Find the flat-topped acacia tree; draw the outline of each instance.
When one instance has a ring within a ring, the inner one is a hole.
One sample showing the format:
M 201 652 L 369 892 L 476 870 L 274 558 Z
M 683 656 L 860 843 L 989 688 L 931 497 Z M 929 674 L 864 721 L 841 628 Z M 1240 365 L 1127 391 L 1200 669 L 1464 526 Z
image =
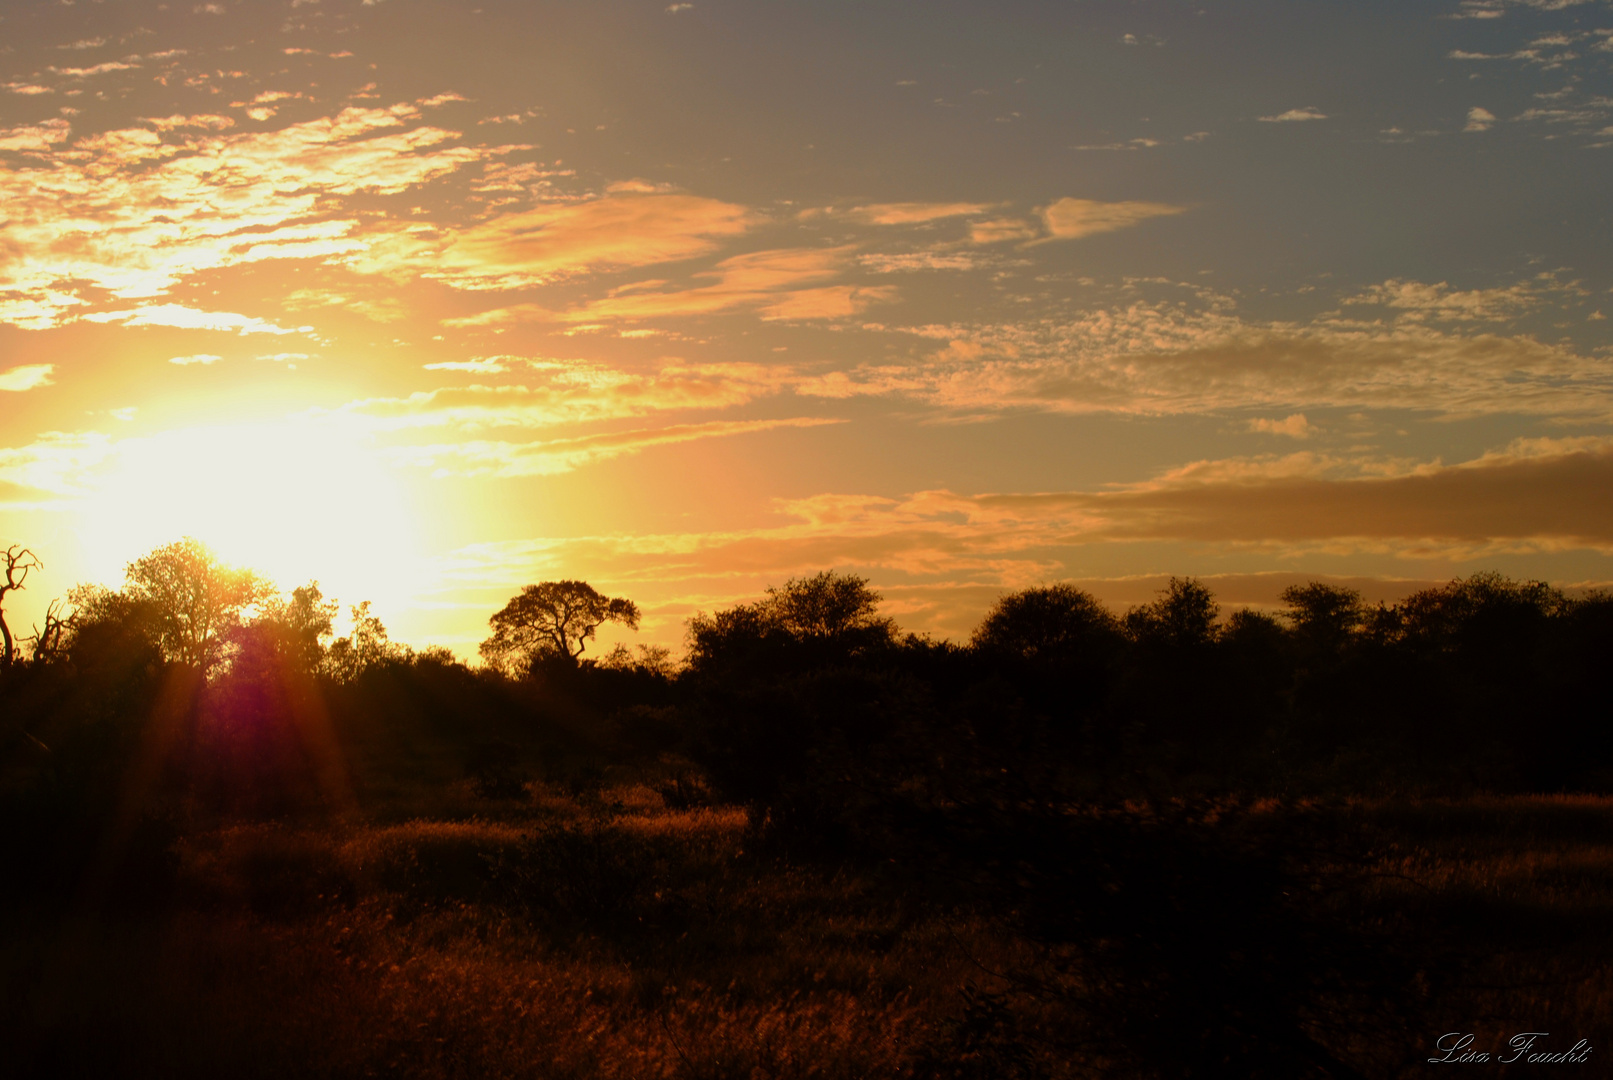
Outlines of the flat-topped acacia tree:
M 612 621 L 636 630 L 641 616 L 635 604 L 628 599 L 606 597 L 583 581 L 565 580 L 528 585 L 489 620 L 495 634 L 480 645 L 480 653 L 491 665 L 507 671 L 530 664 L 534 659 L 560 658 L 575 664 L 600 625 Z

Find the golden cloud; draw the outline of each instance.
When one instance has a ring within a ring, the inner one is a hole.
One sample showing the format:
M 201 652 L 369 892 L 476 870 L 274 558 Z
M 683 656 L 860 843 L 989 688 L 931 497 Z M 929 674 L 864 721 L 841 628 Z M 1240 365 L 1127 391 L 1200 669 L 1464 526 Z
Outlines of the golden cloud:
M 1304 325 L 1244 321 L 1218 301 L 1197 312 L 1179 304 L 1137 302 L 1126 307 L 1095 310 L 1066 320 L 1043 320 L 987 326 L 933 325 L 906 328 L 905 332 L 946 343 L 923 363 L 858 367 L 800 391 L 835 396 L 901 394 L 956 410 L 1031 408 L 1070 413 L 1107 411 L 1154 414 L 1336 406 L 1425 410 L 1450 415 L 1513 413 L 1590 417 L 1613 416 L 1613 396 L 1603 360 L 1519 334 L 1462 334 L 1425 324 L 1415 313 L 1389 323 L 1330 320 Z
M 964 203 L 895 202 L 860 206 L 845 212 L 845 216 L 871 224 L 884 225 L 901 225 L 922 224 L 944 219 L 963 216 L 972 216 L 988 213 L 994 208 L 994 204 Z
M 750 210 L 734 204 L 688 195 L 626 190 L 587 200 L 547 203 L 463 229 L 403 228 L 370 239 L 365 248 L 345 261 L 358 272 L 396 275 L 400 270 L 439 280 L 456 288 L 480 290 L 530 287 L 586 271 L 670 262 L 710 253 L 721 240 L 743 234 L 760 220 Z
M 796 377 L 787 369 L 752 364 L 666 365 L 649 374 L 631 373 L 581 361 L 535 361 L 525 384 L 497 386 L 476 385 L 414 393 L 404 398 L 375 398 L 350 402 L 339 411 L 361 418 L 374 431 L 399 431 L 448 427 L 469 432 L 505 428 L 535 428 L 642 416 L 667 411 L 733 408 L 777 393 L 790 386 Z M 517 358 L 500 358 L 504 366 L 516 367 Z
M 397 193 L 499 153 L 503 149 L 446 146 L 456 133 L 414 123 L 420 114 L 412 105 L 385 109 L 346 108 L 338 114 L 272 131 L 224 135 L 220 117 L 170 117 L 145 128 L 113 130 L 67 143 L 65 121 L 7 130 L 0 137 L 33 152 L 33 168 L 0 172 L 0 192 L 9 212 L 0 227 L 0 319 L 31 329 L 42 329 L 70 319 L 72 308 L 87 302 L 82 290 L 102 290 L 123 299 L 161 296 L 180 281 L 201 271 L 277 258 L 328 258 L 362 249 L 357 218 L 331 216 L 330 197 L 368 193 Z
M 895 592 L 920 626 L 964 633 L 1001 589 L 1075 577 L 1070 567 L 1091 562 L 1091 546 L 1115 542 L 1231 543 L 1287 550 L 1389 550 L 1411 559 L 1470 559 L 1517 548 L 1613 550 L 1613 510 L 1604 494 L 1613 478 L 1613 440 L 1518 445 L 1460 466 L 1434 467 L 1385 479 L 1330 480 L 1301 476 L 1206 482 L 1158 481 L 1124 490 L 966 495 L 942 490 L 895 497 L 831 493 L 778 503 L 790 522 L 770 528 L 692 533 L 582 537 L 474 545 L 457 552 L 440 566 L 443 585 L 462 596 L 467 588 L 508 589 L 510 582 L 571 573 L 645 598 L 660 609 L 669 637 L 676 636 L 676 618 L 748 597 L 789 577 L 836 566 L 913 583 Z M 1233 575 L 1209 579 L 1226 602 L 1274 604 L 1283 585 L 1311 579 L 1307 574 Z M 1091 582 L 1098 594 L 1114 602 L 1145 602 L 1162 582 L 1156 576 Z M 1402 596 L 1434 582 L 1415 578 L 1396 581 L 1345 579 L 1380 600 Z M 1260 472 L 1229 465 L 1201 472 L 1225 476 Z
M 1050 240 L 1072 239 L 1123 229 L 1154 217 L 1175 215 L 1186 211 L 1186 207 L 1160 203 L 1137 201 L 1104 202 L 1065 196 L 1041 210 L 1043 222 Z
M 664 281 L 640 282 L 614 290 L 609 296 L 567 310 L 553 311 L 534 304 L 519 305 L 444 322 L 448 325 L 462 326 L 527 320 L 581 323 L 597 323 L 706 315 L 746 308 L 758 310 L 764 318 L 785 320 L 842 318 L 857 314 L 873 304 L 894 299 L 895 289 L 888 286 L 813 285 L 834 278 L 851 264 L 853 247 L 772 249 L 731 257 L 693 276 L 712 283 L 686 288 L 663 289 Z
M 431 470 L 434 476 L 480 476 L 513 477 L 567 473 L 590 463 L 640 452 L 651 447 L 786 428 L 813 427 L 843 422 L 835 419 L 804 417 L 800 418 L 741 421 L 716 421 L 591 435 L 574 438 L 525 443 L 480 440 L 455 443 L 394 448 L 390 453 L 395 462 Z
M 32 364 L 16 366 L 0 373 L 0 391 L 22 392 L 52 384 L 53 364 Z
M 214 312 L 195 309 L 179 304 L 148 305 L 126 310 L 96 313 L 83 316 L 83 320 L 100 323 L 115 322 L 128 327 L 157 326 L 232 332 L 242 335 L 265 333 L 276 335 L 311 332 L 312 327 L 286 328 L 263 319 L 230 312 Z

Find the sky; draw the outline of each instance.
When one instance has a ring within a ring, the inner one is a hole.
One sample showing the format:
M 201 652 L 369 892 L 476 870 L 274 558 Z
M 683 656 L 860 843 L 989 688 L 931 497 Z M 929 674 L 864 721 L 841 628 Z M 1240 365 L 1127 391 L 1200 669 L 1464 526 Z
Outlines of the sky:
M 474 656 L 490 615 L 525 583 L 577 578 L 642 607 L 641 631 L 603 639 L 678 645 L 687 619 L 825 568 L 866 576 L 904 629 L 962 639 L 1003 592 L 1070 580 L 1120 608 L 1149 599 L 1168 575 L 1197 575 L 1230 608 L 1272 605 L 1288 583 L 1335 580 L 1380 600 L 1486 569 L 1578 589 L 1613 583 L 1613 5 L 1605 0 L 1429 0 L 1425 2 L 644 2 L 265 0 L 177 3 L 9 0 L 0 11 L 0 544 L 27 544 L 46 564 L 5 609 L 21 632 L 76 582 L 119 584 L 128 561 L 187 534 L 291 587 L 313 579 L 346 605 L 369 599 L 397 639 Z

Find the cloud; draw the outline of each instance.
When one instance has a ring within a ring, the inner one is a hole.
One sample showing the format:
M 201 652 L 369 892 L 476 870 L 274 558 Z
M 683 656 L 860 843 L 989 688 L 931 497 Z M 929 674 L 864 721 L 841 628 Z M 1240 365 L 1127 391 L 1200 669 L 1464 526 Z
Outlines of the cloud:
M 225 133 L 226 117 L 172 116 L 143 127 L 106 131 L 68 143 L 65 120 L 0 131 L 0 142 L 35 155 L 29 169 L 0 171 L 0 198 L 8 208 L 0 232 L 0 319 L 37 330 L 58 323 L 99 290 L 123 300 L 161 296 L 179 282 L 202 271 L 281 258 L 331 259 L 363 249 L 360 220 L 334 201 L 347 195 L 397 193 L 496 155 L 500 149 L 450 146 L 455 133 L 419 124 L 413 105 L 385 109 L 346 108 L 337 114 L 269 131 Z
M 52 384 L 53 364 L 31 364 L 13 367 L 8 370 L 0 371 L 0 391 L 21 392 Z
M 70 122 L 60 119 L 49 119 L 36 124 L 0 129 L 0 151 L 27 152 L 48 152 L 56 145 L 65 141 L 70 131 Z
M 1482 291 L 1475 297 L 1428 287 L 1443 310 L 1408 309 L 1386 322 L 1324 318 L 1308 324 L 1244 320 L 1227 301 L 1211 298 L 1207 305 L 1141 301 L 1060 318 L 1028 319 L 1006 324 L 944 324 L 882 329 L 938 342 L 935 352 L 915 361 L 860 366 L 800 384 L 798 392 L 833 396 L 896 395 L 957 412 L 1033 409 L 1067 413 L 1098 412 L 1165 414 L 1327 407 L 1410 409 L 1445 415 L 1515 414 L 1591 418 L 1613 418 L 1613 385 L 1602 359 L 1519 334 L 1456 332 L 1435 323 L 1492 314 L 1498 300 Z M 1416 295 L 1397 281 L 1385 290 L 1390 299 Z
M 693 277 L 711 283 L 683 288 L 663 288 L 663 281 L 639 282 L 613 290 L 608 296 L 559 312 L 533 304 L 519 305 L 445 321 L 450 326 L 490 325 L 503 322 L 530 321 L 593 323 L 710 315 L 740 309 L 754 309 L 765 319 L 788 320 L 836 319 L 858 314 L 873 304 L 894 299 L 894 287 L 825 284 L 850 266 L 853 248 L 852 247 L 772 249 L 730 257 Z
M 1489 130 L 1493 125 L 1496 119 L 1495 115 L 1482 107 L 1473 107 L 1468 111 L 1466 124 L 1463 128 L 1464 132 L 1481 132 Z
M 977 264 L 976 257 L 968 253 L 933 251 L 922 251 L 899 254 L 888 254 L 872 253 L 858 256 L 858 264 L 864 268 L 875 273 L 884 273 L 973 269 Z
M 1327 115 L 1312 107 L 1308 107 L 1289 109 L 1279 114 L 1259 117 L 1259 121 L 1275 123 L 1317 121 L 1327 119 Z
M 1452 290 L 1446 281 L 1430 284 L 1393 278 L 1344 301 L 1348 305 L 1380 304 L 1406 312 L 1408 317 L 1419 321 L 1424 318 L 1471 321 L 1503 321 L 1541 306 L 1557 284 L 1548 274 L 1541 278 L 1504 287 L 1463 291 Z
M 1051 240 L 1073 239 L 1126 228 L 1151 218 L 1182 213 L 1187 207 L 1140 201 L 1106 202 L 1066 197 L 1058 200 L 1042 210 L 1043 223 Z
M 31 444 L 13 448 L 0 448 L 0 483 L 14 485 L 50 499 L 73 498 L 88 493 L 86 482 L 94 469 L 107 459 L 113 447 L 109 437 L 99 432 L 67 432 L 54 431 L 41 434 Z
M 952 535 L 979 550 L 1009 551 L 1050 545 L 1144 540 L 1272 545 L 1331 545 L 1334 551 L 1396 541 L 1396 550 L 1415 553 L 1417 541 L 1429 543 L 1426 555 L 1520 543 L 1556 548 L 1574 547 L 1613 551 L 1613 503 L 1597 494 L 1613 483 L 1613 440 L 1593 439 L 1522 443 L 1457 466 L 1430 465 L 1389 477 L 1330 479 L 1315 472 L 1316 457 L 1299 454 L 1297 467 L 1288 459 L 1235 460 L 1176 470 L 1160 479 L 1116 490 L 962 495 L 947 491 L 924 491 L 900 499 L 825 495 L 784 503 L 782 509 L 819 530 L 850 536 L 888 536 L 915 529 Z
M 133 70 L 139 68 L 138 64 L 129 62 L 111 61 L 89 67 L 75 68 L 67 68 L 51 67 L 47 69 L 50 73 L 61 76 L 80 79 L 90 76 L 125 70 Z
M 395 275 L 401 268 L 466 290 L 499 290 L 531 287 L 588 271 L 641 266 L 687 259 L 714 251 L 721 240 L 741 235 L 761 221 L 750 209 L 723 201 L 682 194 L 620 190 L 613 194 L 569 203 L 547 203 L 461 229 L 398 228 L 369 240 L 363 250 L 348 257 L 347 264 L 358 272 Z
M 964 637 L 1003 590 L 1068 580 L 1118 606 L 1147 602 L 1164 583 L 1160 576 L 1091 577 L 1107 547 L 1152 544 L 1187 554 L 1188 566 L 1201 543 L 1286 555 L 1359 551 L 1398 555 L 1410 573 L 1394 581 L 1285 572 L 1204 576 L 1224 604 L 1276 605 L 1284 586 L 1322 578 L 1360 589 L 1372 600 L 1398 598 L 1435 583 L 1451 561 L 1491 558 L 1500 551 L 1613 547 L 1613 507 L 1602 495 L 1613 476 L 1613 456 L 1604 444 L 1560 444 L 1510 449 L 1458 466 L 1435 466 L 1382 479 L 1328 479 L 1304 470 L 1269 470 L 1233 462 L 1176 472 L 1177 476 L 1125 489 L 978 493 L 930 490 L 895 497 L 854 493 L 824 493 L 775 503 L 781 522 L 767 527 L 700 532 L 580 536 L 471 545 L 442 560 L 437 568 L 444 593 L 460 599 L 486 591 L 489 605 L 500 601 L 521 581 L 572 575 L 633 596 L 647 609 L 646 631 L 674 641 L 687 615 L 759 596 L 764 587 L 832 566 L 871 576 L 904 627 Z
M 503 373 L 509 370 L 507 362 L 514 358 L 500 356 L 476 358 L 466 361 L 447 361 L 422 365 L 424 370 L 443 370 L 468 372 L 486 374 Z
M 127 310 L 97 313 L 82 316 L 84 320 L 99 323 L 117 323 L 129 327 L 156 326 L 234 332 L 243 335 L 266 333 L 277 335 L 311 332 L 312 327 L 286 328 L 263 319 L 230 312 L 208 312 L 178 304 L 147 305 Z
M 198 353 L 172 357 L 167 361 L 172 364 L 181 366 L 198 365 L 209 365 L 220 361 L 222 357 L 215 354 Z
M 1334 312 L 1308 323 L 1254 320 L 1239 316 L 1232 299 L 1199 289 L 1191 300 L 1133 300 L 1057 318 L 1025 318 L 1005 324 L 864 325 L 869 332 L 910 335 L 928 348 L 901 362 L 866 363 L 839 369 L 738 366 L 672 365 L 649 377 L 593 368 L 585 398 L 593 402 L 609 387 L 624 400 L 682 400 L 697 386 L 711 408 L 782 393 L 828 398 L 889 396 L 960 414 L 1028 410 L 1070 413 L 1190 414 L 1268 412 L 1291 416 L 1312 408 L 1383 408 L 1446 415 L 1520 414 L 1589 419 L 1613 417 L 1613 387 L 1604 361 L 1566 344 L 1495 330 L 1473 333 L 1466 323 L 1497 323 L 1578 297 L 1578 289 L 1547 276 L 1504 287 L 1471 290 L 1393 279 L 1344 299 L 1347 306 L 1382 306 L 1387 317 L 1348 319 Z M 769 317 L 843 317 L 872 301 L 854 287 L 825 284 L 846 255 L 833 249 L 782 249 L 731 259 L 706 274 L 717 282 L 684 290 L 646 281 L 570 310 L 556 311 L 533 304 L 500 309 L 452 323 L 490 325 L 527 320 L 594 327 L 662 316 L 707 314 L 747 307 Z M 531 392 L 553 400 L 578 400 L 583 382 L 556 383 Z
M 837 419 L 802 417 L 798 418 L 737 421 L 719 421 L 674 425 L 657 429 L 642 429 L 528 443 L 476 440 L 445 444 L 393 448 L 390 455 L 396 463 L 429 469 L 434 476 L 491 476 L 505 478 L 570 472 L 591 463 L 640 452 L 652 447 L 787 428 L 814 427 L 844 422 Z
M 193 115 L 175 114 L 164 118 L 142 118 L 142 122 L 150 124 L 160 132 L 164 132 L 191 127 L 219 131 L 235 126 L 235 121 L 232 117 L 210 114 Z
M 498 359 L 509 369 L 524 364 L 523 382 L 518 385 L 449 387 L 398 397 L 360 399 L 344 405 L 337 411 L 358 418 L 371 430 L 389 432 L 444 428 L 470 433 L 502 429 L 528 429 L 638 417 L 667 411 L 728 409 L 776 395 L 794 385 L 800 378 L 789 369 L 755 364 L 667 364 L 650 373 L 634 373 L 584 361 Z
M 1281 420 L 1258 418 L 1249 421 L 1248 427 L 1251 432 L 1283 435 L 1298 439 L 1308 438 L 1315 430 L 1303 413 L 1295 413 Z
M 982 245 L 1032 239 L 1039 235 L 1039 230 L 1034 223 L 1022 219 L 1000 218 L 970 223 L 969 237 L 972 244 Z
M 903 225 L 920 224 L 962 216 L 972 216 L 987 213 L 994 208 L 992 204 L 962 203 L 899 202 L 859 206 L 845 212 L 845 216 L 871 224 L 884 225 Z

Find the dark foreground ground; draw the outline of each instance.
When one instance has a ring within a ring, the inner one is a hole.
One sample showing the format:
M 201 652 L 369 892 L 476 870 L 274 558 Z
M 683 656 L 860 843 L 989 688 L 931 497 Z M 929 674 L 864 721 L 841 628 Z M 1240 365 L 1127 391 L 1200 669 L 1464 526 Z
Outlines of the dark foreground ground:
M 1163 1074 L 1167 1066 L 1124 1060 L 1086 1029 L 1095 1016 L 1051 974 L 1049 947 L 1002 918 L 914 890 L 911 876 L 749 847 L 745 814 L 640 783 L 580 792 L 533 784 L 522 797 L 489 801 L 462 784 L 417 818 L 394 809 L 348 820 L 223 824 L 164 838 L 172 859 L 161 883 L 109 872 L 72 900 L 10 910 L 0 931 L 0 1039 L 10 1076 L 201 1077 L 299 1076 L 737 1078 L 957 1076 L 1046 1077 Z M 1585 796 L 1472 797 L 1461 800 L 1360 801 L 1330 808 L 1375 837 L 1370 864 L 1327 899 L 1357 925 L 1374 926 L 1405 984 L 1383 998 L 1341 999 L 1306 1023 L 1336 1063 L 1315 1065 L 1314 1075 L 1421 1076 L 1441 1034 L 1474 1033 L 1471 1049 L 1493 1054 L 1463 1075 L 1538 1075 L 1539 1068 L 1495 1063 L 1512 1033 L 1544 1031 L 1533 1050 L 1561 1051 L 1586 1038 L 1592 1051 L 1577 1075 L 1602 1075 L 1613 1021 L 1613 798 Z M 1167 1015 L 1148 1034 L 1172 1038 Z

